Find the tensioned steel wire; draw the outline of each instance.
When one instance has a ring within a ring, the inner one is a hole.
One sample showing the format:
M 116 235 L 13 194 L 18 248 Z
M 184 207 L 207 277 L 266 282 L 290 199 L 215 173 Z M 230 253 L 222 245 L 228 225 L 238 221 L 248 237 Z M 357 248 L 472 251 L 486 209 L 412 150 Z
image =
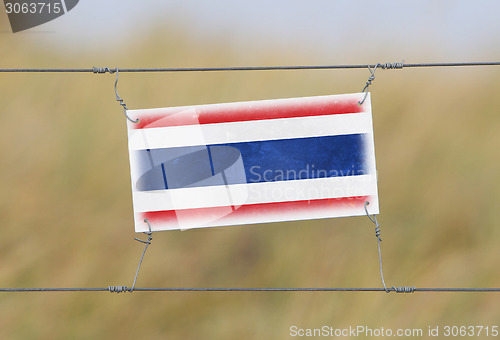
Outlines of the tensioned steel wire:
M 233 288 L 178 288 L 174 287 L 154 288 L 146 288 L 134 287 L 133 292 L 388 292 L 383 288 Z M 77 292 L 112 292 L 117 293 L 128 292 L 132 292 L 130 288 L 122 286 L 112 286 L 104 288 L 0 288 L 0 292 Z M 422 292 L 426 293 L 435 292 L 461 292 L 476 293 L 493 292 L 500 293 L 500 288 L 421 288 L 411 287 L 407 291 L 391 290 L 397 293 L 411 293 Z
M 309 65 L 287 66 L 246 66 L 224 67 L 189 67 L 167 68 L 107 68 L 103 67 L 83 68 L 9 68 L 0 69 L 0 72 L 23 73 L 49 73 L 53 72 L 64 73 L 104 73 L 108 72 L 112 73 L 116 70 L 122 72 L 203 72 L 226 71 L 256 71 L 279 70 L 317 70 L 340 69 L 362 69 L 378 67 L 384 69 L 418 68 L 431 67 L 454 67 L 477 66 L 500 66 L 500 62 L 459 62 L 437 63 L 410 63 L 399 62 L 395 63 L 358 64 L 328 65 Z

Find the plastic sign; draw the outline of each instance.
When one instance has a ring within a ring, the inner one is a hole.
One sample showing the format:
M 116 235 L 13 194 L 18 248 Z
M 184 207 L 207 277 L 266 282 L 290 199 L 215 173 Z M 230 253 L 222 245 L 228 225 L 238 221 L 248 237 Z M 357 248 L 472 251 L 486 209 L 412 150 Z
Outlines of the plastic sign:
M 350 216 L 365 215 L 364 202 L 370 201 L 370 213 L 378 213 L 378 199 L 370 96 L 359 106 L 364 94 L 338 95 L 153 109 L 129 110 L 128 115 L 139 123 L 128 122 L 129 150 L 135 223 L 136 232 L 148 231 L 148 226 L 143 220 L 147 218 L 153 230 L 169 230 Z

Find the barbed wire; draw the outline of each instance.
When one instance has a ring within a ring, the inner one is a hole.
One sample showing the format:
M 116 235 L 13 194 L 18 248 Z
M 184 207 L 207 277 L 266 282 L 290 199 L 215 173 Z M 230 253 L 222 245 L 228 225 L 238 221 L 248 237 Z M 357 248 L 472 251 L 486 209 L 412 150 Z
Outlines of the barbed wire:
M 395 63 L 356 64 L 330 65 L 320 65 L 278 66 L 247 66 L 225 67 L 189 67 L 167 68 L 127 68 L 105 67 L 81 68 L 1 68 L 0 72 L 17 73 L 15 72 L 26 73 L 85 73 L 113 73 L 117 71 L 122 72 L 204 72 L 227 71 L 256 71 L 279 70 L 316 70 L 339 69 L 362 69 L 378 67 L 384 69 L 420 68 L 429 67 L 455 67 L 478 66 L 500 66 L 500 62 L 458 62 L 436 63 L 410 63 L 399 62 Z

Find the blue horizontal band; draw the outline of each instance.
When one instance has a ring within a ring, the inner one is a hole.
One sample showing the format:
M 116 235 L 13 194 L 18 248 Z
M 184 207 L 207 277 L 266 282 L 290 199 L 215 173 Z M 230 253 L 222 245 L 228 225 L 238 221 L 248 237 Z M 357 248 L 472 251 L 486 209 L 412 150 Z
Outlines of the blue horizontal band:
M 137 190 L 143 191 L 219 185 L 299 180 L 317 178 L 364 175 L 368 173 L 366 149 L 366 134 L 343 135 L 286 139 L 222 144 L 205 146 L 196 146 L 136 151 L 142 174 L 136 184 Z

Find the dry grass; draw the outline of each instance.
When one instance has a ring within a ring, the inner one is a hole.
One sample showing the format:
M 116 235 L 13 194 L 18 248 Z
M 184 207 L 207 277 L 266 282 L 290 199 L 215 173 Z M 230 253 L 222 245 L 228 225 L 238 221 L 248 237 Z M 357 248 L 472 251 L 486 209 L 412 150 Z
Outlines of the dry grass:
M 113 76 L 81 74 L 1 74 L 0 143 L 0 225 L 4 228 L 0 240 L 0 286 L 5 287 L 98 287 L 131 283 L 143 246 L 134 241 L 125 122 L 112 90 Z M 380 196 L 385 276 L 389 285 L 413 285 L 421 287 L 494 287 L 500 285 L 497 215 L 500 197 L 498 146 L 500 142 L 500 104 L 496 97 L 499 72 L 495 68 L 471 69 L 379 71 L 372 92 Z M 116 295 L 104 293 L 0 294 L 0 339 L 52 338 L 155 339 L 287 339 L 290 325 L 305 327 L 364 325 L 372 327 L 425 328 L 429 325 L 493 325 L 499 321 L 498 295 L 476 294 L 423 294 L 403 295 L 372 293 L 137 293 Z M 373 225 L 364 217 L 340 219 L 157 233 L 142 268 L 138 286 L 220 287 L 367 287 L 380 286 Z M 159 74 L 121 75 L 119 92 L 131 108 L 155 107 L 355 92 L 360 91 L 368 71 L 305 71 L 285 72 Z M 1 66 L 84 66 L 109 64 L 125 66 L 173 66 L 237 64 L 239 56 L 224 52 L 228 46 L 207 45 L 196 55 L 187 53 L 193 47 L 179 39 L 157 46 L 145 41 L 143 46 L 117 51 L 102 59 L 81 55 L 73 63 L 32 44 L 27 52 L 21 42 L 3 33 L 0 43 L 13 48 L 0 51 Z M 283 64 L 291 51 L 271 51 L 262 57 L 261 64 Z

